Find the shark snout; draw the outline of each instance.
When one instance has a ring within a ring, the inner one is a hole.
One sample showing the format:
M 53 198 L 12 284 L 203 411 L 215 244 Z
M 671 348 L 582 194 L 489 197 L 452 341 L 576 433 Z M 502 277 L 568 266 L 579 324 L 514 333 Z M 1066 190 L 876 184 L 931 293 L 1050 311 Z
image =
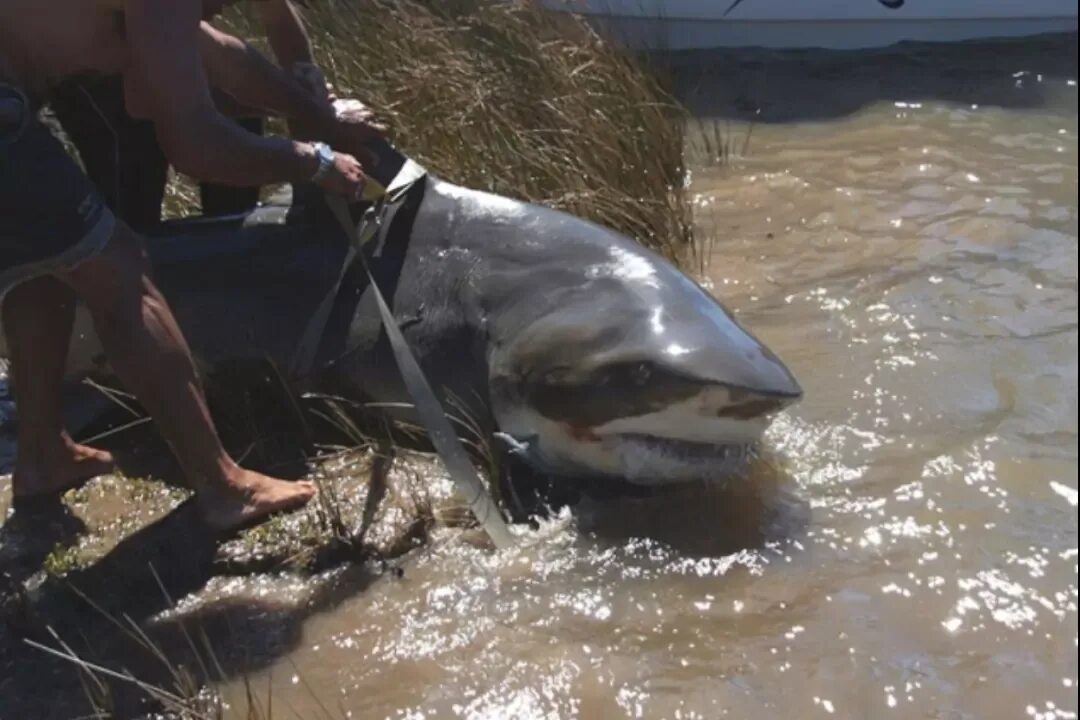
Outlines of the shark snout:
M 728 402 L 719 412 L 721 417 L 757 417 L 774 413 L 802 399 L 803 390 L 791 371 L 769 348 L 739 327 L 739 335 L 729 334 L 727 340 L 738 337 L 738 342 L 718 342 L 702 348 L 700 352 L 675 360 L 682 361 L 687 375 L 698 378 L 702 383 L 725 388 Z
M 760 402 L 771 400 L 787 405 L 800 400 L 804 392 L 793 374 L 775 354 L 759 341 L 756 348 L 748 353 L 747 361 L 741 364 L 741 376 L 737 382 L 729 383 L 735 396 L 740 390 Z
M 687 295 L 692 301 L 670 302 L 665 307 L 662 339 L 666 363 L 673 371 L 708 385 L 725 387 L 735 395 L 740 395 L 744 403 L 757 402 L 764 408 L 770 401 L 780 408 L 802 398 L 803 391 L 793 374 L 772 350 L 743 326 L 714 298 L 695 286 Z

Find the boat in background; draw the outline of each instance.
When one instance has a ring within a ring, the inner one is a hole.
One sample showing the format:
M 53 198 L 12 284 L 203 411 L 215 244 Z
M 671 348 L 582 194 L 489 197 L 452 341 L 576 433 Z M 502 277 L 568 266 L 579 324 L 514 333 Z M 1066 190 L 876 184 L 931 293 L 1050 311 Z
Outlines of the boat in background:
M 947 42 L 1077 31 L 1077 0 L 539 0 L 546 9 L 583 15 L 600 31 L 629 48 L 647 50 L 682 50 L 738 47 L 859 49 L 888 46 L 902 41 Z

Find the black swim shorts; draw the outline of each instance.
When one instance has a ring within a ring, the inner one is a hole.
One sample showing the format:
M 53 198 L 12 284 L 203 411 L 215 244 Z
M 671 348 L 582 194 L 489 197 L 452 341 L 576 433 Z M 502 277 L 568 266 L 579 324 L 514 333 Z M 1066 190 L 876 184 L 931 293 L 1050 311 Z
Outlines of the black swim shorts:
M 0 83 L 0 297 L 16 284 L 35 277 L 67 271 L 99 252 L 112 236 L 115 224 L 114 217 L 83 172 L 41 121 L 25 95 L 15 86 Z

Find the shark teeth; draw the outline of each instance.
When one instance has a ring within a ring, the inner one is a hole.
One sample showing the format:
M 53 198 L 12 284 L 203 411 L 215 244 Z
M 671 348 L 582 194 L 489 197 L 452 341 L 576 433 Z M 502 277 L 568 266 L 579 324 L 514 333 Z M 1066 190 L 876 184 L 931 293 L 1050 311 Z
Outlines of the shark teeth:
M 619 443 L 616 450 L 626 478 L 632 482 L 640 484 L 657 484 L 695 479 L 722 478 L 733 474 L 746 466 L 753 453 L 753 446 L 749 444 L 732 444 L 718 445 L 644 435 L 628 434 L 618 436 Z

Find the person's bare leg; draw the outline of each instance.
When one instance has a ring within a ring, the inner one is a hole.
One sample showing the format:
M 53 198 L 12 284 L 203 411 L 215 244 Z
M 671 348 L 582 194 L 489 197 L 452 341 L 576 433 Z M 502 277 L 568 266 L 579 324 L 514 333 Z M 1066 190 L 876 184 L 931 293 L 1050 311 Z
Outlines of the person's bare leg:
M 88 305 L 107 356 L 117 375 L 145 406 L 177 456 L 195 491 L 207 522 L 218 529 L 228 529 L 253 522 L 275 512 L 300 507 L 313 497 L 315 490 L 313 483 L 279 480 L 240 468 L 225 451 L 212 423 L 191 354 L 167 304 L 148 276 L 149 265 L 138 237 L 118 221 L 117 230 L 105 249 L 97 256 L 80 264 L 64 278 Z
M 41 277 L 24 283 L 12 289 L 3 301 L 3 320 L 11 356 L 11 370 L 18 413 L 17 454 L 13 477 L 13 493 L 16 498 L 51 495 L 79 485 L 93 477 L 110 472 L 115 468 L 110 453 L 74 443 L 63 427 L 61 388 L 74 316 L 75 298 L 73 291 L 55 278 Z

